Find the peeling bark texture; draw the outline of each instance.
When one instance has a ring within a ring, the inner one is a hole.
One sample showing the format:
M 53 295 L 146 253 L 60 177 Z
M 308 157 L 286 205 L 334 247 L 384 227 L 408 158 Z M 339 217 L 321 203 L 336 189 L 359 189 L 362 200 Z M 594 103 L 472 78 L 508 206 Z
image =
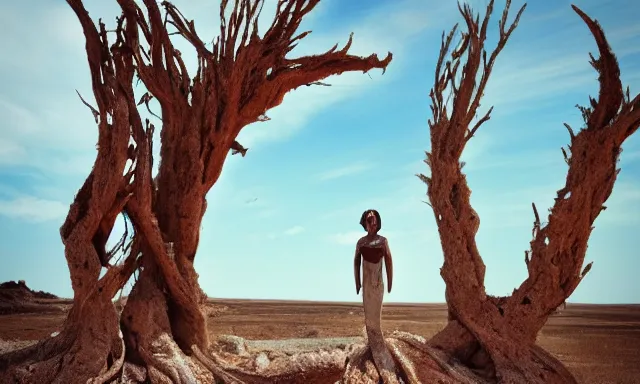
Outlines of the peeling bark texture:
M 586 24 L 595 39 L 600 57 L 591 59 L 591 65 L 599 72 L 600 92 L 597 100 L 590 98 L 590 107 L 580 107 L 586 125 L 576 133 L 567 125 L 570 135 L 569 156 L 563 148 L 568 169 L 565 185 L 557 194 L 546 225 L 542 225 L 538 211 L 533 204 L 535 220 L 530 250 L 524 255 L 529 277 L 508 297 L 494 297 L 487 295 L 484 284 L 485 266 L 476 247 L 475 236 L 480 221 L 469 200 L 471 191 L 462 172 L 460 158 L 465 146 L 483 123 L 490 119 L 492 108 L 473 123 L 496 58 L 513 32 L 525 7 L 521 8 L 512 23 L 507 22 L 510 0 L 506 4 L 499 25 L 499 38 L 495 50 L 487 54 L 484 46 L 488 22 L 494 8 L 491 0 L 482 21 L 467 5 L 459 7 L 467 27 L 457 48 L 450 52 L 457 26 L 444 36 L 436 68 L 434 87 L 430 93 L 433 117 L 430 121 L 431 151 L 426 153 L 425 163 L 430 167 L 431 176 L 418 175 L 427 185 L 427 191 L 439 231 L 444 257 L 441 274 L 446 284 L 446 297 L 450 313 L 448 325 L 428 342 L 430 346 L 461 363 L 489 382 L 510 383 L 575 383 L 575 379 L 557 359 L 535 344 L 537 335 L 549 317 L 572 293 L 591 267 L 591 262 L 582 270 L 588 240 L 595 220 L 612 191 L 618 172 L 616 168 L 622 144 L 640 126 L 640 94 L 631 100 L 628 90 L 623 94 L 618 63 L 600 26 L 576 7 L 572 7 Z
M 321 54 L 295 58 L 286 56 L 309 32 L 297 31 L 302 20 L 320 0 L 279 0 L 271 27 L 260 35 L 257 21 L 263 6 L 263 0 L 220 1 L 220 36 L 208 47 L 196 33 L 195 24 L 169 2 L 116 0 L 122 11 L 111 31 L 101 21 L 94 23 L 81 0 L 67 0 L 83 29 L 96 107 L 79 95 L 94 117 L 100 131 L 94 167 L 76 196 L 61 231 L 74 292 L 74 306 L 60 335 L 24 350 L 0 356 L 0 377 L 9 382 L 36 383 L 108 382 L 119 364 L 135 377 L 145 377 L 154 383 L 180 383 L 213 382 L 215 376 L 198 360 L 191 357 L 194 350 L 209 351 L 206 317 L 200 306 L 207 297 L 200 288 L 194 264 L 202 218 L 206 210 L 206 194 L 217 181 L 230 150 L 245 156 L 248 150 L 235 140 L 243 126 L 268 119 L 266 111 L 281 104 L 286 93 L 304 85 L 313 85 L 330 76 L 352 71 L 385 70 L 392 58 L 391 52 L 382 60 L 375 55 L 360 57 L 349 54 L 351 37 L 343 48 L 336 46 Z M 119 213 L 132 223 L 133 235 L 124 237 L 116 250 L 108 252 L 104 248 Z M 137 107 L 142 106 L 161 123 L 159 173 L 152 176 L 154 124 L 142 117 Z M 111 300 L 136 270 L 141 272 L 122 313 L 119 317 Z M 189 75 L 181 54 L 173 45 L 173 39 L 184 39 L 197 50 L 198 68 Z M 134 77 L 143 83 L 148 92 L 138 100 L 134 100 Z M 161 113 L 153 113 L 149 101 L 157 99 Z M 112 265 L 111 260 L 118 251 L 127 256 Z M 100 279 L 101 267 L 109 268 Z

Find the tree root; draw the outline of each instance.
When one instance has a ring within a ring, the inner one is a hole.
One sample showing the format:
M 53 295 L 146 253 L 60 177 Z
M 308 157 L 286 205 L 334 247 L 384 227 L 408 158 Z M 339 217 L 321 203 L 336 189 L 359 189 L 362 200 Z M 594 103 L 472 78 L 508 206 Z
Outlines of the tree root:
M 123 337 L 122 331 L 119 331 L 119 337 L 121 342 L 121 346 L 122 352 L 120 356 L 106 372 L 92 379 L 87 380 L 87 384 L 104 384 L 108 382 L 120 372 L 123 366 L 124 361 L 125 357 L 125 345 Z
M 490 382 L 513 383 L 549 384 L 553 383 L 564 384 L 576 384 L 575 378 L 558 359 L 537 345 L 502 337 L 497 340 L 483 328 L 479 328 L 478 337 L 474 336 L 461 322 L 453 320 L 447 326 L 427 342 L 432 348 L 454 358 L 470 368 L 479 376 Z
M 197 360 L 213 373 L 216 378 L 226 383 L 253 384 L 265 384 L 272 383 L 293 384 L 300 383 L 317 384 L 334 383 L 340 380 L 343 374 L 347 352 L 339 348 L 329 351 L 302 352 L 291 356 L 278 356 L 271 360 L 262 352 L 252 356 L 241 358 L 230 357 L 226 360 L 215 353 L 206 355 L 194 346 L 194 355 Z M 258 366 L 257 361 L 262 356 L 265 360 L 264 366 Z M 235 364 L 227 360 L 236 360 Z
M 99 376 L 86 380 L 87 384 L 106 384 L 122 371 L 120 383 L 134 383 L 148 380 L 153 383 L 172 384 L 219 383 L 238 384 L 297 383 L 320 384 L 330 383 L 353 384 L 366 384 L 380 382 L 381 378 L 373 361 L 370 349 L 365 344 L 353 344 L 345 349 L 338 348 L 288 355 L 276 351 L 238 354 L 200 350 L 196 345 L 192 347 L 192 356 L 186 356 L 169 334 L 164 333 L 154 339 L 147 349 L 139 348 L 145 365 L 146 374 L 126 375 L 127 367 L 131 368 L 131 362 L 125 362 L 124 341 L 120 332 L 118 349 L 112 341 L 111 355 L 118 351 L 119 358 L 103 368 Z M 498 374 L 492 377 L 485 377 L 467 361 L 461 361 L 448 351 L 420 337 L 409 333 L 396 331 L 387 337 L 386 341 L 398 368 L 396 383 L 413 384 L 432 383 L 455 384 L 485 384 L 497 382 L 511 383 L 509 373 Z M 37 344 L 51 352 L 52 344 L 72 346 L 47 359 L 34 362 L 34 358 L 27 358 L 18 365 L 6 363 L 12 358 L 23 357 L 26 351 L 18 351 L 0 356 L 0 383 L 62 383 L 79 370 L 71 365 L 80 360 L 77 340 L 70 343 L 51 338 Z M 528 371 L 540 373 L 538 381 L 553 383 L 576 383 L 571 374 L 558 360 L 539 346 L 521 348 L 530 351 L 528 360 L 509 361 L 509 366 L 519 366 Z M 68 340 L 69 335 L 63 332 L 58 336 Z M 92 364 L 92 370 L 99 371 L 98 364 Z M 385 384 L 392 384 L 394 380 L 386 379 Z M 35 353 L 34 346 L 25 350 Z
M 242 356 L 230 354 L 224 358 L 215 353 L 206 354 L 193 346 L 193 354 L 197 361 L 213 373 L 214 377 L 224 383 L 248 384 L 285 383 L 306 383 L 315 384 L 339 382 L 343 384 L 367 384 L 379 382 L 380 376 L 373 362 L 370 350 L 366 345 L 354 344 L 351 352 L 336 348 L 330 351 L 319 351 L 298 353 L 292 356 L 279 356 L 270 361 L 263 367 L 252 367 L 251 362 L 257 361 L 256 354 Z M 399 369 L 397 383 L 414 384 L 431 383 L 480 384 L 489 382 L 458 361 L 448 357 L 446 353 L 431 346 L 422 337 L 403 332 L 395 332 L 386 340 Z M 260 352 L 258 356 L 266 353 Z
M 396 331 L 386 338 L 387 343 L 399 369 L 398 376 L 405 384 L 438 383 L 464 384 L 487 383 L 471 370 L 455 360 L 449 358 L 442 352 L 428 345 L 424 338 L 409 333 Z M 381 379 L 372 360 L 371 352 L 368 347 L 363 347 L 349 358 L 341 383 L 346 384 L 361 384 L 377 382 Z
M 194 355 L 198 360 L 202 364 L 213 373 L 215 379 L 221 380 L 225 383 L 245 384 L 245 382 L 228 373 L 217 364 L 204 354 L 200 351 L 198 347 L 194 345 L 192 348 Z
M 206 374 L 200 367 L 181 351 L 173 339 L 168 334 L 164 333 L 152 343 L 153 351 L 147 351 L 141 348 L 140 351 L 147 365 L 147 371 L 152 383 L 195 384 L 202 382 L 212 382 L 212 378 L 210 374 Z
M 45 361 L 53 358 L 58 355 L 67 351 L 73 342 L 73 338 L 63 332 L 54 337 L 43 339 L 34 344 L 24 348 L 8 352 L 0 355 L 0 377 L 4 377 L 3 373 L 11 368 L 22 364 L 28 361 Z
M 83 337 L 64 332 L 52 339 L 46 339 L 33 346 L 20 350 L 11 352 L 0 356 L 0 384 L 10 383 L 37 384 L 59 384 L 75 382 L 85 382 L 93 384 L 103 384 L 109 381 L 120 371 L 124 358 L 124 350 L 122 342 L 116 347 L 106 340 L 97 340 L 92 344 L 85 344 Z M 111 366 L 107 365 L 109 355 L 115 355 L 116 352 L 121 356 Z M 100 374 L 95 377 L 96 372 Z
M 413 372 L 419 372 L 428 366 L 431 371 L 434 367 L 432 363 L 437 364 L 437 369 L 443 374 L 449 377 L 453 382 L 467 384 L 482 383 L 486 381 L 466 366 L 437 349 L 429 345 L 423 337 L 404 332 L 395 331 L 391 336 L 388 342 L 393 346 L 392 353 L 402 366 L 405 371 Z M 409 358 L 410 354 L 417 354 L 424 359 L 428 360 L 428 364 L 420 364 L 416 369 L 416 359 Z M 418 374 L 416 373 L 414 377 L 417 378 Z
M 84 305 L 72 308 L 61 332 L 55 337 L 44 339 L 32 346 L 19 350 L 0 355 L 0 384 L 9 383 L 59 384 L 78 383 L 84 383 L 98 376 L 102 377 L 104 372 L 110 372 L 112 357 L 121 356 L 124 352 L 122 345 L 122 339 L 118 337 L 118 321 L 115 309 L 110 301 L 99 301 L 91 302 L 87 301 Z M 114 370 L 117 374 L 119 368 Z
M 362 344 L 353 344 L 349 351 L 338 348 L 327 351 L 302 352 L 290 356 L 282 354 L 265 352 L 221 355 L 213 352 L 203 352 L 197 346 L 192 347 L 193 359 L 185 356 L 183 362 L 186 370 L 194 373 L 194 365 L 199 365 L 214 375 L 208 380 L 198 380 L 198 382 L 208 382 L 238 384 L 297 383 L 322 384 L 338 382 L 342 384 L 367 384 L 380 382 L 381 378 L 376 368 L 369 348 Z M 385 339 L 399 369 L 397 373 L 397 383 L 412 384 L 434 383 L 453 384 L 483 384 L 502 382 L 498 377 L 486 378 L 479 372 L 468 367 L 469 363 L 460 361 L 449 353 L 431 345 L 423 338 L 409 333 L 396 331 Z M 174 353 L 167 353 L 160 359 L 157 352 L 154 358 L 155 363 L 149 368 L 152 382 L 166 383 L 173 382 L 182 384 L 191 383 L 192 377 L 179 375 L 181 363 L 176 362 Z M 555 358 L 541 348 L 534 345 L 530 349 L 536 360 L 530 363 L 543 364 L 546 372 L 546 378 L 555 383 L 573 383 L 571 376 Z M 154 369 L 163 372 L 163 377 L 151 374 Z M 527 362 L 513 361 L 514 366 L 521 363 L 526 366 Z M 261 357 L 265 360 L 262 364 L 257 364 Z M 560 372 L 559 376 L 547 372 Z M 569 376 L 563 376 L 563 369 Z M 394 381 L 386 379 L 387 384 Z

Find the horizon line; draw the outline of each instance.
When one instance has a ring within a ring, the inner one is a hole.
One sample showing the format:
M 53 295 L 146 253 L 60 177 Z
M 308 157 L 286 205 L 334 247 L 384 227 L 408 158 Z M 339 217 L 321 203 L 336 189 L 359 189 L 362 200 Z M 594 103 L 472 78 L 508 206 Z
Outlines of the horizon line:
M 318 304 L 331 304 L 354 305 L 362 305 L 362 301 L 341 301 L 319 300 L 286 299 L 270 299 L 260 298 L 256 299 L 248 298 L 228 298 L 212 297 L 208 296 L 207 300 L 211 302 L 237 301 L 252 302 L 279 302 L 283 303 Z M 640 303 L 622 303 L 618 302 L 612 303 L 593 303 L 573 302 L 567 301 L 566 305 L 584 305 L 588 306 L 590 305 L 613 306 L 640 306 Z M 410 302 L 395 301 L 391 302 L 383 302 L 383 306 L 386 305 L 447 305 L 446 301 L 438 302 Z

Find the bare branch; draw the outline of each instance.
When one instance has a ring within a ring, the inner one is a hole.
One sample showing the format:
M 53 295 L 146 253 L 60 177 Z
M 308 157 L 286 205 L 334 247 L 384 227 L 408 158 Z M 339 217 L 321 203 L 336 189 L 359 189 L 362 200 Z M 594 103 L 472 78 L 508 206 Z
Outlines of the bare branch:
M 564 148 L 565 147 L 561 147 L 561 150 L 563 154 L 564 159 L 566 163 L 566 164 L 570 165 L 570 158 Z
M 529 276 L 509 299 L 509 306 L 518 310 L 520 318 L 539 319 L 525 332 L 528 339 L 535 339 L 535 335 L 543 325 L 546 317 L 572 293 L 591 267 L 591 262 L 581 271 L 589 237 L 594 228 L 593 224 L 611 194 L 619 171 L 616 167 L 622 144 L 640 125 L 640 113 L 627 102 L 631 98 L 623 94 L 618 63 L 598 23 L 573 6 L 577 14 L 581 17 L 592 33 L 599 49 L 600 57 L 596 59 L 590 55 L 592 65 L 599 73 L 600 89 L 598 99 L 589 98 L 590 107 L 579 107 L 587 126 L 576 134 L 568 124 L 564 124 L 571 137 L 571 157 L 563 147 L 563 156 L 569 166 L 564 187 L 558 191 L 558 195 L 550 212 L 549 221 L 545 227 L 534 234 L 528 266 Z M 522 306 L 522 301 L 535 302 L 536 306 Z M 539 227 L 539 218 L 536 213 L 535 227 Z M 546 279 L 540 279 L 541 274 L 545 275 Z M 514 315 L 512 321 L 518 321 Z
M 492 106 L 483 117 L 479 120 L 478 121 L 471 130 L 470 130 L 465 139 L 465 142 L 471 139 L 480 126 L 485 122 L 489 120 L 490 120 L 490 115 L 493 110 L 493 106 Z
M 162 120 L 162 118 L 154 113 L 150 110 L 149 102 L 153 99 L 153 96 L 148 92 L 146 92 L 140 99 L 136 106 L 138 106 L 144 103 L 148 112 L 152 115 L 160 120 Z
M 623 100 L 622 84 L 620 78 L 620 71 L 615 56 L 612 51 L 599 24 L 590 18 L 576 6 L 572 5 L 573 9 L 582 19 L 587 25 L 594 37 L 600 52 L 600 58 L 596 61 L 590 53 L 592 66 L 600 73 L 600 90 L 598 99 L 598 103 L 592 102 L 593 110 L 586 121 L 588 127 L 605 127 L 615 117 Z
M 521 7 L 512 23 L 507 25 L 508 13 L 511 1 L 507 1 L 500 23 L 499 38 L 497 46 L 492 52 L 488 61 L 485 47 L 487 26 L 493 10 L 493 0 L 487 6 L 481 27 L 479 24 L 479 16 L 475 16 L 468 4 L 458 5 L 467 27 L 467 31 L 462 33 L 460 45 L 450 55 L 450 60 L 445 62 L 445 57 L 449 51 L 454 35 L 457 30 L 457 25 L 445 36 L 443 32 L 440 53 L 436 65 L 435 82 L 431 92 L 433 119 L 429 121 L 432 132 L 432 139 L 444 140 L 443 144 L 436 146 L 442 150 L 446 149 L 459 157 L 466 143 L 475 133 L 483 123 L 489 120 L 493 107 L 470 129 L 469 125 L 475 116 L 493 67 L 498 55 L 506 44 L 511 34 L 516 27 L 525 8 L 526 4 Z M 443 95 L 449 89 L 449 95 L 453 97 L 452 110 L 448 111 Z M 463 67 L 460 84 L 456 85 L 457 69 Z M 480 81 L 476 82 L 479 69 L 481 70 Z M 466 62 L 461 66 L 461 60 L 466 57 Z
M 423 174 L 417 174 L 416 176 L 424 183 L 428 186 L 429 186 L 431 182 L 431 178 L 428 177 Z
M 591 269 L 593 264 L 593 262 L 591 262 L 585 266 L 580 276 L 581 281 Z
M 535 203 L 532 203 L 532 207 L 534 214 L 535 217 L 534 226 L 540 228 L 540 223 L 541 225 L 540 219 Z
M 79 92 L 79 91 L 76 90 L 76 92 L 79 97 L 84 105 L 88 107 L 91 111 L 94 117 L 96 124 L 100 123 L 99 122 L 99 119 L 100 113 L 92 106 L 87 102 L 84 99 Z
M 431 170 L 431 177 L 417 175 L 428 186 L 427 191 L 441 235 L 445 233 L 458 239 L 455 246 L 450 244 L 444 249 L 445 262 L 440 272 L 447 285 L 447 301 L 453 317 L 460 319 L 457 308 L 466 305 L 464 301 L 473 300 L 481 302 L 485 299 L 484 281 L 485 267 L 477 249 L 475 237 L 479 224 L 479 217 L 469 202 L 471 191 L 462 172 L 463 163 L 460 159 L 466 143 L 474 136 L 481 125 L 490 119 L 493 106 L 471 127 L 472 122 L 476 115 L 494 64 L 498 55 L 504 47 L 516 26 L 525 7 L 520 9 L 512 24 L 507 25 L 508 10 L 511 1 L 506 2 L 500 23 L 498 44 L 489 57 L 485 49 L 487 28 L 493 9 L 493 0 L 488 3 L 481 25 L 479 15 L 475 15 L 468 4 L 458 5 L 466 27 L 461 33 L 459 45 L 451 51 L 451 46 L 458 29 L 457 24 L 446 34 L 442 34 L 440 52 L 437 60 L 433 87 L 430 92 L 432 117 L 429 121 L 431 140 L 431 151 L 425 161 Z M 447 239 L 441 238 L 443 245 L 449 243 Z M 459 281 L 467 281 L 460 286 Z
M 243 147 L 241 144 L 236 141 L 234 141 L 231 146 L 232 154 L 233 155 L 240 153 L 242 157 L 245 157 L 246 153 L 248 150 L 248 148 Z
M 564 124 L 564 125 L 567 129 L 570 135 L 571 143 L 575 139 L 575 135 L 573 130 L 569 124 L 565 123 Z

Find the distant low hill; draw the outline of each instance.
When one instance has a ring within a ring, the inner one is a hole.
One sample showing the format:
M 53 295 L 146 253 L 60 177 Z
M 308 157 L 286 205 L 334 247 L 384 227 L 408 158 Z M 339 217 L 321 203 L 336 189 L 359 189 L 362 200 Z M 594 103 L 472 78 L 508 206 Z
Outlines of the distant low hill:
M 64 312 L 67 308 L 68 300 L 61 299 L 55 295 L 47 292 L 31 290 L 23 279 L 17 282 L 11 281 L 0 283 L 0 315 L 14 314 L 19 313 L 29 313 L 33 312 L 37 313 L 48 312 Z

